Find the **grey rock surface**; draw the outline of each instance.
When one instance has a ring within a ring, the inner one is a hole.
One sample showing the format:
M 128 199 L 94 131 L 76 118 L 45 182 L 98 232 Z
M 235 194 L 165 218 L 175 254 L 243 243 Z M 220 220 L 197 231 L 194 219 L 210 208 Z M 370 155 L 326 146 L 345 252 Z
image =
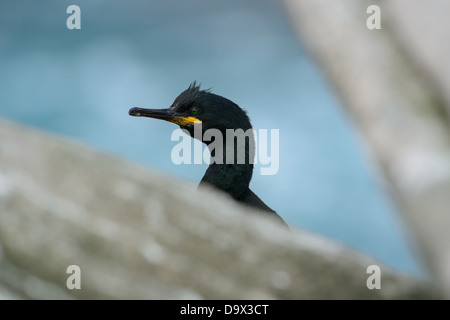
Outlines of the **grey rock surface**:
M 412 241 L 418 244 L 422 257 L 448 297 L 450 297 L 450 196 L 450 133 L 449 58 L 450 44 L 448 11 L 450 2 L 443 0 L 424 1 L 416 0 L 382 0 L 378 1 L 360 0 L 313 0 L 309 1 L 281 0 L 296 32 L 322 68 L 357 126 L 361 131 L 366 145 L 386 180 L 386 186 L 411 232 Z M 371 30 L 365 25 L 369 15 L 366 8 L 375 4 L 380 8 L 381 28 Z
M 198 190 L 194 186 L 89 148 L 80 144 L 5 121 L 0 120 L 0 298 L 74 299 L 392 299 L 436 298 L 441 297 L 432 283 L 408 277 L 393 271 L 371 258 L 331 241 L 303 230 L 287 230 L 268 218 L 261 216 L 221 194 L 209 189 Z M 369 290 L 365 284 L 369 276 L 366 272 L 368 266 L 374 264 L 381 266 L 381 289 Z M 68 290 L 66 283 L 69 276 L 66 272 L 69 265 L 78 265 L 81 271 L 81 289 Z

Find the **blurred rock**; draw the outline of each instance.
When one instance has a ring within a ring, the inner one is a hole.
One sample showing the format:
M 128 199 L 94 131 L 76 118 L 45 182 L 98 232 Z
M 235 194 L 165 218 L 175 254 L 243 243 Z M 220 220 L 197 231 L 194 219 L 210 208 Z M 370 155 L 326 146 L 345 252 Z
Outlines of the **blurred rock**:
M 449 62 L 450 42 L 448 30 L 450 26 L 448 16 L 449 2 L 444 0 L 423 1 L 417 0 L 342 0 L 338 1 L 322 0 L 301 1 L 281 0 L 293 26 L 304 44 L 323 69 L 357 125 L 364 135 L 364 141 L 386 180 L 386 187 L 391 194 L 409 229 L 413 242 L 419 246 L 422 257 L 446 294 L 450 298 L 450 196 L 450 97 L 448 89 L 450 83 Z M 370 30 L 366 27 L 367 7 L 376 4 L 381 8 L 381 29 Z
M 212 190 L 196 190 L 195 186 L 174 179 L 88 148 L 80 144 L 4 121 L 0 121 L 0 298 L 65 299 L 107 299 L 111 298 L 132 299 L 386 299 L 434 298 L 439 296 L 432 284 L 396 273 L 370 258 L 331 241 L 301 230 L 287 230 L 268 218 L 259 215 Z M 382 270 L 380 290 L 369 290 L 366 286 L 368 265 L 378 264 Z M 69 275 L 66 271 L 69 265 L 78 265 L 81 270 L 81 289 L 70 290 L 65 286 Z

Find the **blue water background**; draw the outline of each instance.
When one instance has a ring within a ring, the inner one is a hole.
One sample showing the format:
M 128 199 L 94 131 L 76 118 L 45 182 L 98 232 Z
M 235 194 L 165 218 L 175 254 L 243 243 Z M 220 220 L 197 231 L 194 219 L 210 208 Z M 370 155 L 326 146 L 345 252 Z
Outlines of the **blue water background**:
M 169 140 L 175 125 L 161 121 L 128 117 L 128 109 L 133 106 L 159 108 L 168 107 L 176 96 L 194 80 L 237 103 L 247 111 L 255 128 L 280 129 L 280 167 L 277 175 L 261 176 L 257 165 L 251 187 L 266 203 L 280 213 L 291 226 L 309 229 L 368 253 L 395 268 L 421 275 L 422 269 L 408 241 L 406 231 L 384 187 L 383 182 L 354 125 L 314 61 L 305 51 L 291 29 L 277 2 L 266 0 L 127 1 L 84 0 L 72 1 L 18 1 L 0 2 L 0 116 L 78 140 L 95 147 L 195 183 L 201 179 L 207 165 L 175 165 L 170 161 L 171 149 L 176 143 Z M 81 30 L 67 30 L 66 25 L 66 7 L 76 3 L 81 9 Z

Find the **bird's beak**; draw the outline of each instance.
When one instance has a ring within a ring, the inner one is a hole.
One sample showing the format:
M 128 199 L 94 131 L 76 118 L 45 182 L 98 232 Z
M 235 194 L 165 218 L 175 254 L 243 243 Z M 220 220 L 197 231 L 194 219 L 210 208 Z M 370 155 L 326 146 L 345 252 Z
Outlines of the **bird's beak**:
M 177 114 L 174 110 L 169 108 L 165 109 L 149 109 L 134 107 L 129 110 L 129 115 L 133 116 L 142 117 L 147 117 L 164 120 L 170 122 L 175 123 L 181 126 L 185 126 L 192 125 L 196 123 L 201 123 L 201 120 L 195 117 Z

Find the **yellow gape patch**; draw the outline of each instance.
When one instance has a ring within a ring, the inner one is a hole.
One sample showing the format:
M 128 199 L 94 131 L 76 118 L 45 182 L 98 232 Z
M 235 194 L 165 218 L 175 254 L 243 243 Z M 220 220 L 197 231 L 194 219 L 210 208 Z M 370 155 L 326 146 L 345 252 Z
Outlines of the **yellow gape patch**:
M 169 121 L 175 123 L 181 126 L 185 126 L 197 123 L 202 123 L 200 122 L 202 121 L 197 118 L 191 116 L 187 117 L 183 117 L 177 116 L 179 117 L 175 117 L 167 121 Z

